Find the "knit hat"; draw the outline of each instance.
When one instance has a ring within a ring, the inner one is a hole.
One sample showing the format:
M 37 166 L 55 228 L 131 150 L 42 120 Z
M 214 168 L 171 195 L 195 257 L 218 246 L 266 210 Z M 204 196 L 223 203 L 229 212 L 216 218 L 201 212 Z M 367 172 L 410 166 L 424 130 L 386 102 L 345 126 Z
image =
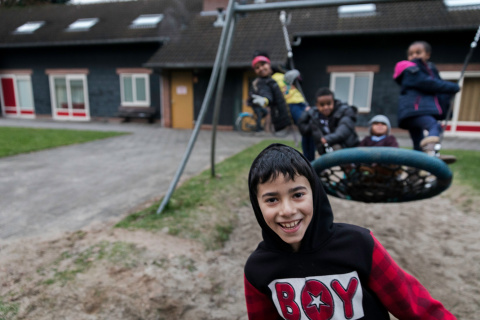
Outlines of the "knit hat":
M 372 133 L 371 128 L 372 130 L 372 124 L 375 122 L 377 122 L 385 124 L 387 127 L 387 136 L 388 134 L 389 136 L 391 127 L 389 119 L 386 116 L 382 115 L 375 115 L 369 122 L 369 131 L 371 135 Z
M 256 56 L 252 61 L 251 66 L 252 64 L 252 68 L 255 68 L 255 65 L 259 62 L 265 62 L 270 64 L 271 62 L 269 58 L 265 56 Z

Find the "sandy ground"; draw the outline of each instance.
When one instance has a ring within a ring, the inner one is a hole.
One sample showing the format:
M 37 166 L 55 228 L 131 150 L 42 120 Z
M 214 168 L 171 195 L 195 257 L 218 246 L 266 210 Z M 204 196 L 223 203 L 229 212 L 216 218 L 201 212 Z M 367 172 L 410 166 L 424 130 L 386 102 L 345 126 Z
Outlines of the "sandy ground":
M 0 243 L 0 319 L 128 319 L 246 319 L 243 291 L 243 266 L 248 256 L 260 240 L 260 230 L 249 206 L 237 208 L 238 224 L 224 249 L 207 252 L 197 243 L 164 234 L 113 229 L 113 222 L 94 225 L 81 231 L 68 233 L 56 238 L 39 238 Z M 401 204 L 367 204 L 330 198 L 337 222 L 354 223 L 371 229 L 401 266 L 419 279 L 429 291 L 460 319 L 473 319 L 480 308 L 480 243 L 478 233 L 480 229 L 480 200 L 461 187 L 451 187 L 446 193 L 431 199 Z M 17 316 L 11 316 L 16 307 Z

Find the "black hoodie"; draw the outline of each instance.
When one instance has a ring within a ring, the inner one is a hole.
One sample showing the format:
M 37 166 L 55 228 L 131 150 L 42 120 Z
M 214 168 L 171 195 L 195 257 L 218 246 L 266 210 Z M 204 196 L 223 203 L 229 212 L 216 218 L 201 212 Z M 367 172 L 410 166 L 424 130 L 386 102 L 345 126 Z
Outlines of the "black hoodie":
M 267 226 L 259 206 L 256 195 L 250 192 L 251 203 L 258 222 L 262 229 L 263 240 L 249 258 L 245 267 L 245 276 L 247 304 L 260 306 L 258 301 L 248 301 L 249 289 L 257 290 L 271 301 L 275 306 L 277 313 L 287 319 L 389 319 L 388 312 L 368 285 L 374 243 L 370 232 L 363 228 L 347 224 L 333 223 L 333 214 L 327 196 L 317 176 L 310 167 L 313 173 L 314 180 L 311 186 L 313 194 L 313 216 L 302 240 L 298 252 L 293 252 L 292 248 Z M 268 319 L 281 319 L 281 316 L 269 316 Z

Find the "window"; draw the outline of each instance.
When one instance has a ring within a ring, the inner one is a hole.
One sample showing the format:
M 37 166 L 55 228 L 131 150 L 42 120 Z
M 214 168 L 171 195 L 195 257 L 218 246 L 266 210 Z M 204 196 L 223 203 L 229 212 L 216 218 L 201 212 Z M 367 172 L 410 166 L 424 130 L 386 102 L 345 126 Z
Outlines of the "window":
M 32 33 L 44 25 L 46 23 L 43 21 L 36 21 L 32 22 L 28 22 L 18 27 L 14 32 L 16 34 L 30 34 Z
M 73 23 L 68 26 L 67 31 L 87 31 L 98 22 L 99 19 L 97 18 L 87 18 L 85 19 L 79 19 Z
M 34 104 L 31 78 L 29 74 L 0 74 L 0 95 L 3 114 L 7 116 L 30 117 L 34 117 Z
M 90 115 L 87 79 L 88 69 L 47 69 L 46 72 L 49 76 L 50 92 L 52 107 L 52 115 L 55 120 L 80 120 L 85 121 L 90 120 Z
M 359 112 L 370 112 L 373 82 L 373 72 L 331 72 L 330 88 L 335 94 L 335 98 L 357 107 Z
M 155 28 L 158 24 L 163 18 L 163 14 L 147 14 L 145 15 L 141 15 L 137 18 L 131 23 L 130 28 L 134 29 L 137 28 Z
M 121 100 L 122 106 L 150 106 L 150 95 L 149 74 L 144 73 L 138 74 L 130 74 L 124 73 L 120 74 L 121 96 Z
M 347 5 L 339 6 L 338 9 L 338 15 L 343 18 L 346 17 L 372 16 L 376 14 L 376 5 L 374 4 L 360 4 L 358 5 Z
M 476 9 L 480 9 L 480 0 L 444 0 L 444 4 L 446 5 L 449 10 L 455 10 Z

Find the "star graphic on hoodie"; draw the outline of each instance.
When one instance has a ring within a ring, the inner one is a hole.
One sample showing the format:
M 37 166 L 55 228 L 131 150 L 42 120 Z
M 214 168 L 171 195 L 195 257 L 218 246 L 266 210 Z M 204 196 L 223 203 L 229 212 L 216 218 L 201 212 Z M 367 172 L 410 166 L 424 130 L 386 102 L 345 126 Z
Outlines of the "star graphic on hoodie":
M 322 292 L 317 296 L 316 296 L 310 292 L 308 292 L 311 298 L 312 299 L 310 303 L 307 307 L 310 307 L 315 306 L 320 313 L 320 307 L 323 306 L 329 306 L 328 304 L 323 301 L 322 302 L 321 296 L 322 298 Z

